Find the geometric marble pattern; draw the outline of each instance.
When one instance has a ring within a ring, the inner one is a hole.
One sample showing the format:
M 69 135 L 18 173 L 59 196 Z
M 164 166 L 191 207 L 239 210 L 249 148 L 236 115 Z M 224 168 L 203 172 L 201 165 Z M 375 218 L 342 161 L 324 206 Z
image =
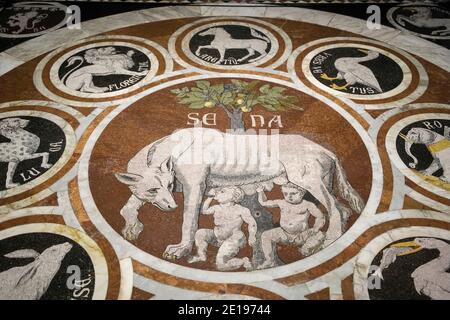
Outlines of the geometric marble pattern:
M 129 11 L 83 21 L 80 29 L 65 28 L 64 4 L 42 2 L 38 4 L 20 3 L 0 10 L 0 42 L 5 49 L 0 55 L 0 299 L 124 300 L 135 299 L 270 299 L 323 300 L 450 299 L 450 99 L 448 93 L 450 54 L 448 47 L 448 10 L 439 5 L 390 5 L 383 10 L 385 25 L 369 30 L 365 20 L 312 7 L 254 6 L 166 6 Z

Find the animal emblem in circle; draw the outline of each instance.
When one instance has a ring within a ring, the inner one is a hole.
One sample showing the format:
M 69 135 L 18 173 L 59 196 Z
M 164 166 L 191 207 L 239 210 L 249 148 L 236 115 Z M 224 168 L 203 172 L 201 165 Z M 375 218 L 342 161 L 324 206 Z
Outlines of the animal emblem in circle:
M 441 36 L 450 35 L 450 18 L 439 18 L 433 17 L 433 9 L 429 7 L 415 7 L 411 8 L 404 8 L 403 11 L 409 11 L 413 13 L 409 16 L 405 15 L 397 15 L 396 20 L 401 26 L 406 27 L 406 22 L 416 27 L 425 28 L 433 28 L 437 30 L 431 31 L 431 35 L 437 36 Z
M 6 177 L 6 188 L 9 189 L 19 186 L 19 184 L 13 182 L 14 174 L 19 163 L 26 160 L 42 157 L 41 167 L 47 169 L 53 165 L 49 163 L 49 153 L 47 152 L 36 153 L 40 145 L 40 138 L 36 135 L 24 129 L 29 124 L 29 120 L 18 118 L 8 118 L 0 121 L 0 135 L 5 137 L 11 141 L 9 142 L 0 143 L 0 162 L 8 162 L 8 167 Z
M 30 263 L 23 266 L 14 267 L 0 273 L 0 300 L 13 300 L 17 299 L 24 300 L 39 300 L 47 291 L 52 281 L 55 277 L 59 270 L 62 262 L 74 245 L 67 242 L 62 244 L 54 245 L 46 249 L 40 254 L 32 249 L 23 249 L 8 253 L 4 256 L 15 260 L 20 259 L 35 259 Z
M 336 77 L 331 77 L 324 73 L 320 75 L 321 78 L 332 82 L 335 80 L 345 80 L 346 84 L 341 86 L 334 83 L 331 84 L 330 87 L 337 90 L 347 90 L 347 86 L 353 85 L 357 83 L 368 86 L 376 90 L 380 93 L 383 92 L 377 79 L 371 69 L 361 64 L 361 63 L 377 59 L 379 57 L 379 53 L 374 51 L 369 51 L 358 49 L 360 52 L 366 53 L 366 57 L 345 57 L 337 59 L 334 63 L 335 68 L 338 70 Z
M 447 272 L 450 266 L 450 246 L 447 242 L 433 238 L 416 238 L 411 241 L 405 241 L 393 244 L 383 250 L 381 260 L 379 266 L 375 266 L 373 276 L 385 281 L 382 271 L 386 270 L 398 260 L 413 259 L 414 254 L 418 254 L 423 250 L 438 251 L 438 256 L 435 258 L 418 266 L 410 275 L 415 291 L 421 296 L 426 296 L 434 300 L 450 300 L 450 274 Z
M 14 34 L 19 34 L 26 30 L 30 30 L 34 29 L 36 24 L 40 23 L 44 19 L 49 16 L 46 14 L 40 14 L 36 11 L 29 11 L 27 12 L 22 12 L 15 15 L 9 17 L 7 24 L 11 27 L 19 27 L 18 30 L 11 32 Z
M 132 57 L 137 53 L 133 50 L 129 50 L 126 54 L 117 52 L 116 48 L 111 46 L 107 47 L 90 49 L 85 52 L 84 56 L 74 56 L 68 59 L 65 67 L 69 67 L 73 66 L 67 74 L 62 78 L 62 82 L 68 87 L 73 90 L 89 93 L 103 93 L 111 90 L 109 87 L 99 87 L 94 84 L 94 77 L 98 77 L 112 75 L 124 75 L 145 77 L 148 73 L 148 69 L 141 71 L 136 71 L 130 70 L 136 65 Z M 86 63 L 90 65 L 81 66 Z
M 409 130 L 406 135 L 400 134 L 400 135 L 405 141 L 405 151 L 407 154 L 413 161 L 408 164 L 410 168 L 414 169 L 417 167 L 418 161 L 417 157 L 411 152 L 411 148 L 412 144 L 424 144 L 433 157 L 433 161 L 426 169 L 421 171 L 422 175 L 431 176 L 437 171 L 441 169 L 443 170 L 443 174 L 438 178 L 445 183 L 450 183 L 450 127 L 444 127 L 444 135 L 439 134 L 429 129 L 414 127 Z
M 207 49 L 217 50 L 220 57 L 220 59 L 214 63 L 219 65 L 224 62 L 226 51 L 232 49 L 240 49 L 247 50 L 248 54 L 241 58 L 237 59 L 237 62 L 242 62 L 246 61 L 250 63 L 260 59 L 267 55 L 267 49 L 270 43 L 269 38 L 263 35 L 258 34 L 254 28 L 250 28 L 251 35 L 254 39 L 236 39 L 222 27 L 212 27 L 198 34 L 201 37 L 210 35 L 214 36 L 213 40 L 207 45 L 199 46 L 194 54 L 200 56 L 202 50 Z

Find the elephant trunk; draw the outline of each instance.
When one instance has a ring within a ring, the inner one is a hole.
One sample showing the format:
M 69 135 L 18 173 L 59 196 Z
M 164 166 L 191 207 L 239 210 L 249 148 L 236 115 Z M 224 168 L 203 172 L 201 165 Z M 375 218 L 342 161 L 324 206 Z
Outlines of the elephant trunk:
M 413 160 L 413 162 L 409 163 L 409 167 L 415 169 L 418 163 L 418 159 L 411 153 L 411 149 L 412 143 L 407 141 L 405 141 L 405 151 L 409 157 L 411 157 Z

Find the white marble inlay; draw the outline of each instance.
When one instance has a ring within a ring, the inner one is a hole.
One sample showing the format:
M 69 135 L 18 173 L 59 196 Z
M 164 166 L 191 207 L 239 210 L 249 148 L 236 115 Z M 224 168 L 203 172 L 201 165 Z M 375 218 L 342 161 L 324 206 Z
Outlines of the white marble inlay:
M 17 210 L 14 211 L 8 214 L 0 214 L 0 223 L 18 218 L 27 216 L 50 215 L 62 215 L 63 211 L 58 207 L 48 206 L 44 206 L 42 207 L 37 207 L 25 208 Z
M 209 17 L 216 16 L 230 16 L 234 17 L 247 16 L 265 16 L 266 11 L 268 7 L 262 6 L 249 7 L 241 6 L 222 6 L 218 7 L 214 6 L 200 6 L 201 15 L 206 17 L 211 16 Z
M 40 106 L 57 110 L 61 110 L 70 115 L 80 122 L 84 120 L 85 116 L 80 112 L 74 108 L 66 105 L 49 101 L 37 100 L 17 100 L 13 101 L 7 102 L 0 104 L 0 113 L 2 108 L 6 108 L 20 106 L 26 109 L 27 106 Z
M 270 18 L 274 18 L 283 19 L 315 24 L 324 26 L 328 26 L 336 14 L 329 12 L 310 9 L 303 8 L 283 7 L 271 7 L 266 10 L 264 17 Z
M 435 210 L 446 213 L 450 213 L 450 207 L 446 205 L 440 203 L 434 200 L 429 198 L 418 192 L 408 187 L 405 187 L 406 191 L 406 195 L 419 202 Z
M 128 258 L 127 259 L 123 259 L 119 261 L 120 267 L 121 280 L 120 281 L 120 289 L 119 293 L 118 300 L 130 300 L 132 296 L 133 286 L 133 271 L 132 260 Z
M 6 74 L 7 73 L 23 63 L 25 62 L 23 61 L 18 59 L 11 55 L 1 51 L 0 56 L 0 75 Z

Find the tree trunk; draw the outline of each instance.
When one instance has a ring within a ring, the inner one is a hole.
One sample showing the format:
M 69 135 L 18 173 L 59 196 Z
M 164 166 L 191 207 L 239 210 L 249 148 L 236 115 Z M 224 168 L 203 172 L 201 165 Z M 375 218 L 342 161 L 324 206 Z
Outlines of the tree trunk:
M 229 127 L 232 131 L 233 132 L 237 133 L 241 133 L 245 131 L 245 125 L 243 121 L 243 114 L 241 109 L 239 108 L 235 108 L 231 107 L 231 112 L 229 108 L 222 104 L 218 105 L 225 111 L 229 119 Z
M 228 114 L 230 121 L 230 127 L 233 132 L 239 132 L 241 133 L 245 131 L 245 126 L 243 120 L 243 114 L 241 110 L 242 109 L 235 109 L 229 114 Z

